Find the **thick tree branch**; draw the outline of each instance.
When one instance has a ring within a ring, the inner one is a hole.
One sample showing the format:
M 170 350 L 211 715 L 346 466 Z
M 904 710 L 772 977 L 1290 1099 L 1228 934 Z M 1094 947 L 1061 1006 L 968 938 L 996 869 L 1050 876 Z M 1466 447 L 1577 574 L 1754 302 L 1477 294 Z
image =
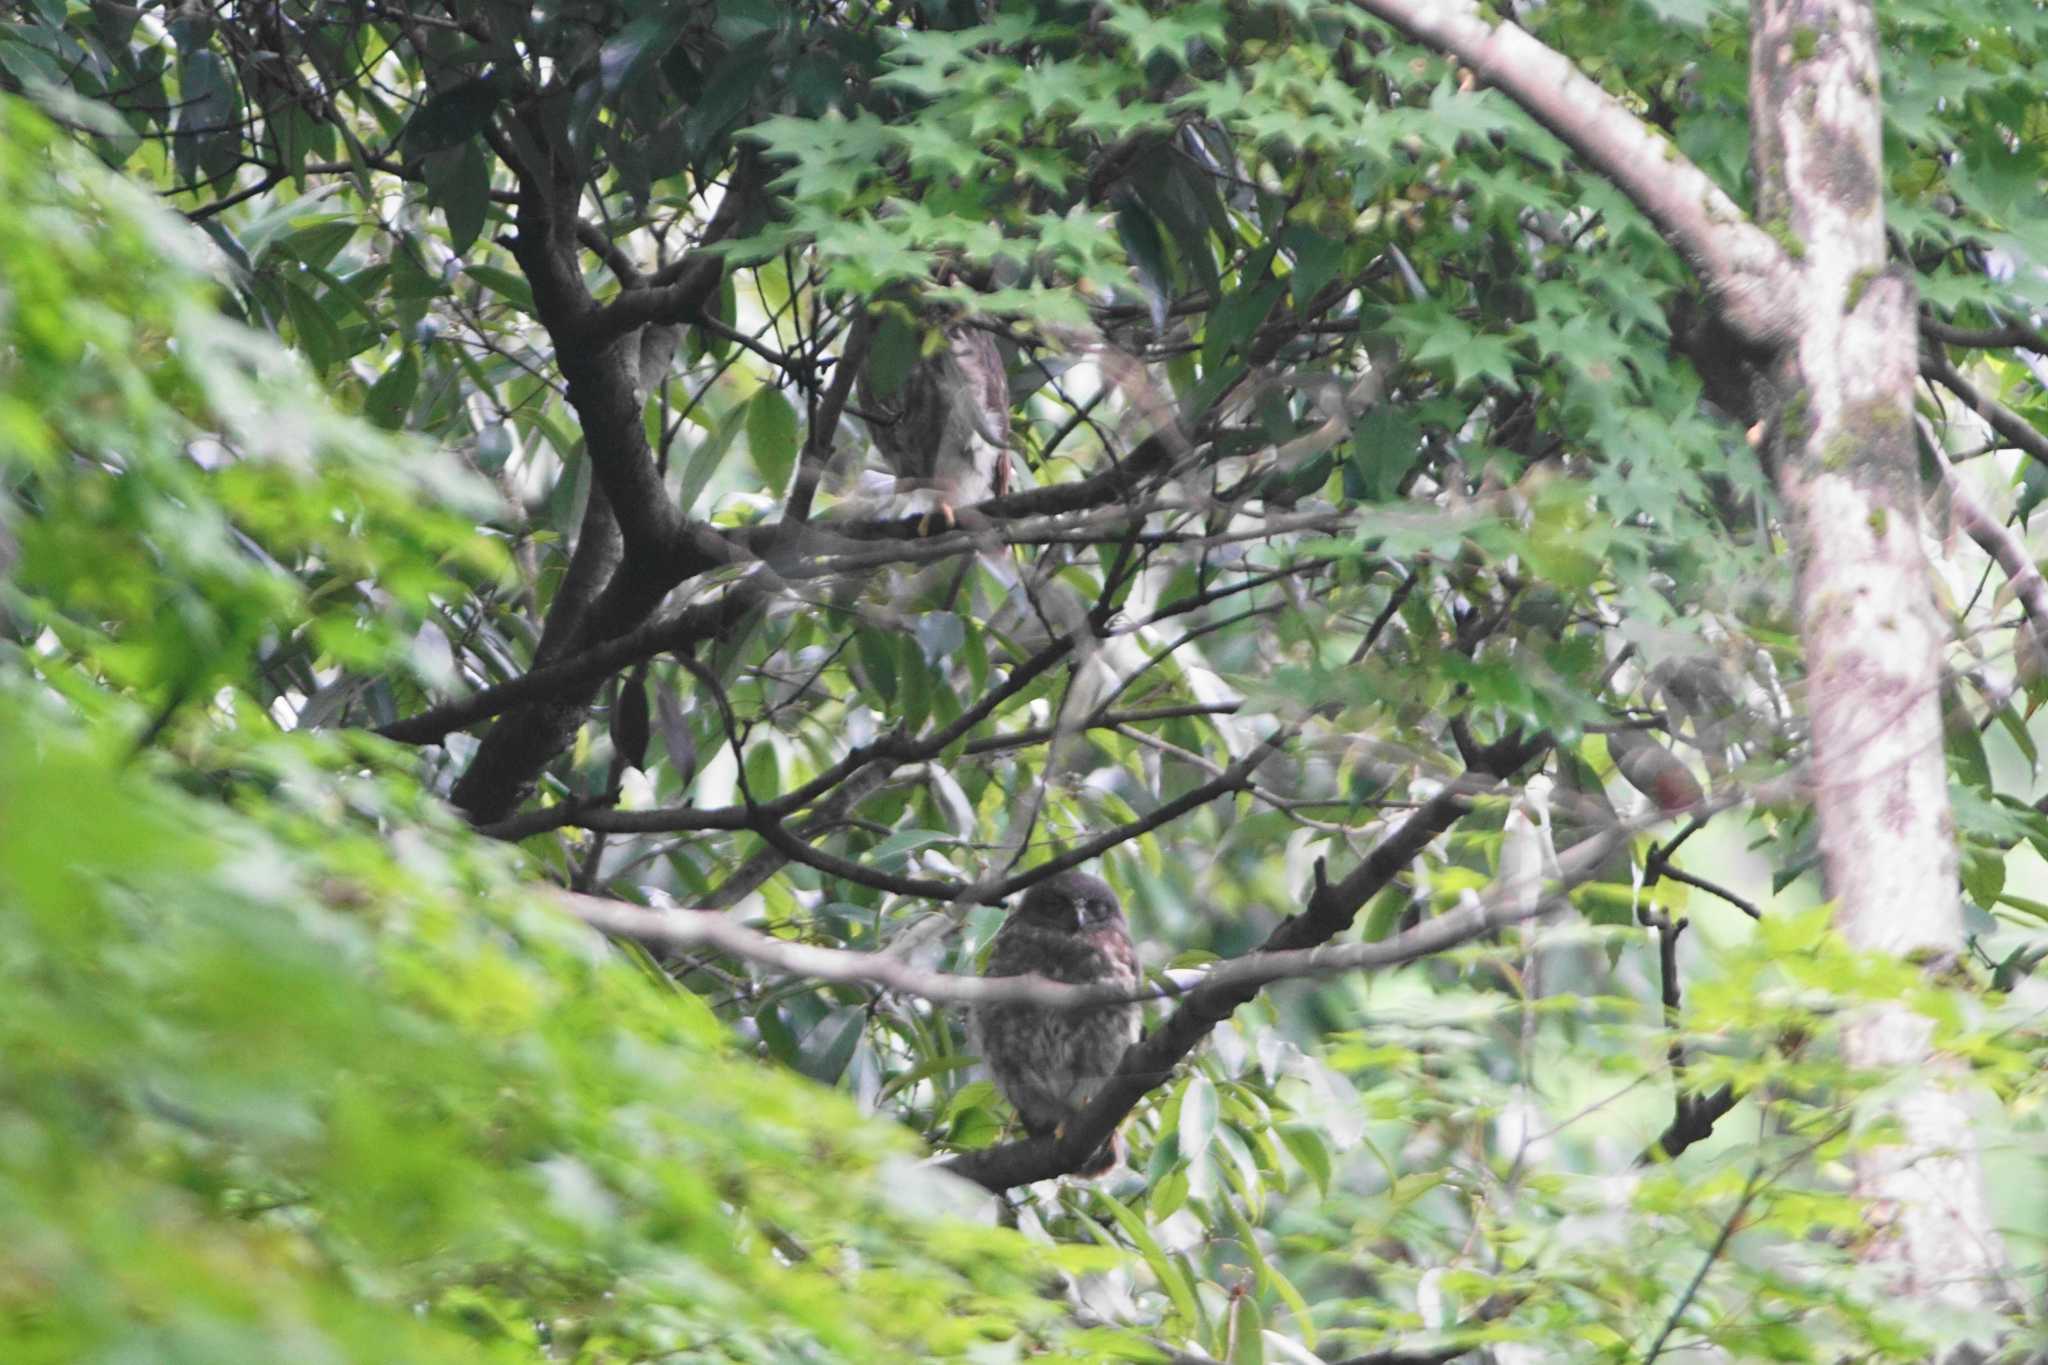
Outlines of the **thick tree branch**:
M 712 830 L 737 831 L 749 830 L 752 816 L 744 806 L 698 807 L 689 805 L 628 810 L 617 809 L 604 800 L 568 801 L 483 828 L 480 832 L 494 838 L 517 840 L 555 829 L 572 828 L 615 834 L 654 834 Z M 1081 729 L 1110 729 L 1163 720 L 1233 714 L 1241 702 L 1182 704 L 1101 712 L 1085 721 Z M 821 785 L 813 782 L 762 807 L 787 816 L 803 808 L 810 800 L 869 761 L 883 763 L 893 773 L 904 760 L 876 755 L 901 752 L 914 742 L 901 738 L 878 750 L 863 749 L 851 767 L 835 763 L 833 781 Z M 960 751 L 967 756 L 1002 752 L 1044 744 L 1057 734 L 1055 727 L 1037 727 L 1026 730 L 989 736 L 968 742 Z
M 1058 1136 L 1014 1142 L 952 1159 L 945 1168 L 996 1191 L 1082 1169 L 1144 1095 L 1165 1081 L 1182 1059 L 1269 980 L 1252 967 L 1232 965 L 1192 992 L 1159 1027 L 1129 1049 L 1086 1110 Z M 1307 952 L 1321 947 L 1352 923 L 1358 911 L 1425 848 L 1466 814 L 1477 797 L 1540 753 L 1543 741 L 1511 745 L 1490 755 L 1490 766 L 1452 784 L 1415 811 L 1339 883 L 1328 883 L 1318 868 L 1317 887 L 1302 912 L 1278 924 L 1262 946 L 1260 956 Z M 1383 943 L 1347 945 L 1326 951 L 1317 961 L 1327 965 L 1342 961 L 1351 969 L 1370 964 L 1377 953 L 1415 951 L 1422 956 L 1481 933 L 1489 926 L 1483 905 L 1474 903 Z
M 682 515 L 664 486 L 648 443 L 639 400 L 637 339 L 621 331 L 600 336 L 595 325 L 599 310 L 584 281 L 576 219 L 559 202 L 570 190 L 565 184 L 543 183 L 540 174 L 519 166 L 520 188 L 510 247 L 533 292 L 537 315 L 554 345 L 571 404 L 577 413 L 595 478 L 603 485 L 622 532 L 628 559 L 664 554 L 678 539 Z
M 1750 344 L 1775 347 L 1792 334 L 1791 292 L 1781 283 L 1792 267 L 1784 252 L 1709 176 L 1562 55 L 1511 23 L 1488 24 L 1473 6 L 1437 0 L 1354 0 L 1355 4 L 1419 42 L 1451 55 L 1508 97 L 1622 191 L 1690 261 L 1730 325 Z
M 686 324 L 701 321 L 704 307 L 717 292 L 725 274 L 724 256 L 715 245 L 732 237 L 739 230 L 756 174 L 757 157 L 743 155 L 698 243 L 697 248 L 657 273 L 653 278 L 619 276 L 622 289 L 591 315 L 582 338 L 584 346 L 598 350 L 651 324 Z

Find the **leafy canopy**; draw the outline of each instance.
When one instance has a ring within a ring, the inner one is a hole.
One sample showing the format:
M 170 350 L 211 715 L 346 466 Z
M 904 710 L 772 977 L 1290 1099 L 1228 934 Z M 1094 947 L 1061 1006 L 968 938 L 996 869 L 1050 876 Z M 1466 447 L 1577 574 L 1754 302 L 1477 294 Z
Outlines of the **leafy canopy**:
M 1854 1258 L 1867 1213 L 1845 1192 L 1844 1159 L 1884 1133 L 1835 1039 L 1858 1002 L 1908 998 L 1983 1087 L 1997 1187 L 2038 1189 L 2040 1031 L 2026 998 L 2048 908 L 2032 708 L 2048 696 L 1973 559 L 1952 559 L 1952 767 L 1976 952 L 1953 984 L 1848 954 L 1824 932 L 1811 813 L 1769 789 L 1803 754 L 1789 559 L 1740 384 L 1680 261 L 1635 207 L 1499 94 L 1342 4 L 790 4 L 689 5 L 293 4 L 268 12 L 31 7 L 0 30 L 0 69 L 58 106 L 96 153 L 199 225 L 183 233 L 12 106 L 3 161 L 7 578 L 0 889 L 10 917 L 4 1116 L 0 1343 L 52 1361 L 116 1349 L 258 1359 L 318 1331 L 349 1355 L 765 1358 L 1189 1350 L 1233 1362 L 1512 1342 L 1550 1359 L 1635 1359 L 1684 1342 L 1751 1359 L 1916 1359 L 1961 1328 L 1885 1297 Z M 1542 737 L 1541 754 L 1429 836 L 1355 916 L 1373 942 L 1512 888 L 1582 836 L 1624 822 L 1630 838 L 1544 922 L 1394 972 L 1280 987 L 1243 1008 L 1136 1108 L 1124 1176 L 1016 1191 L 1018 1236 L 937 1219 L 907 1153 L 988 1154 L 1012 1133 L 950 1010 L 706 952 L 663 964 L 601 952 L 538 902 L 537 882 L 721 910 L 787 938 L 864 951 L 931 933 L 919 963 L 972 972 L 1001 912 L 969 893 L 1096 846 L 1156 966 L 1237 956 L 1418 818 L 1493 745 Z M 1981 338 L 2046 303 L 2041 7 L 1942 0 L 1883 9 L 1887 217 L 1933 319 Z M 908 366 L 962 317 L 1002 334 L 1022 495 L 975 534 L 922 539 L 860 487 L 868 415 L 832 392 L 867 325 L 868 365 Z M 1521 18 L 1749 207 L 1744 16 L 1714 0 L 1560 0 Z M 1981 391 L 2038 433 L 2048 401 L 2013 339 L 1959 350 Z M 628 345 L 586 321 L 625 301 L 682 332 L 674 355 L 591 397 Z M 1670 781 L 1745 801 L 1682 846 L 1653 819 Z M 1983 485 L 2025 521 L 2048 480 L 2001 454 Z M 1927 407 L 1958 454 L 1986 442 L 1970 406 Z M 2015 1195 L 2007 1234 L 2031 1247 L 2048 1212 Z M 494 850 L 443 811 L 447 796 L 518 851 Z M 1700 1114 L 1670 1166 L 1631 1163 Z M 816 475 L 815 540 L 787 534 Z

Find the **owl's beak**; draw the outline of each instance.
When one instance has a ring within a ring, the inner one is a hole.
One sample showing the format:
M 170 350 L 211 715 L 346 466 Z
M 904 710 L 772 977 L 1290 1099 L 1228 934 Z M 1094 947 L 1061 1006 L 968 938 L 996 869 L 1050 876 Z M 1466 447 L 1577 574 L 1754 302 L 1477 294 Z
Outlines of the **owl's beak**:
M 1082 903 L 1077 903 L 1073 910 L 1075 926 L 1077 932 L 1085 931 L 1087 926 L 1087 906 Z

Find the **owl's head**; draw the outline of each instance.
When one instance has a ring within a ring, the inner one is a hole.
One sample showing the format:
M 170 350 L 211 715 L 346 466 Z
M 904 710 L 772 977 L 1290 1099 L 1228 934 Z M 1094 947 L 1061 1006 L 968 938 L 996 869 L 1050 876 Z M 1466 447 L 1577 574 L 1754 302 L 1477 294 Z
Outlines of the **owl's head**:
M 1085 934 L 1113 925 L 1121 927 L 1122 915 L 1116 895 L 1107 884 L 1094 876 L 1068 870 L 1030 888 L 1014 913 L 1015 917 L 1036 927 L 1058 933 Z

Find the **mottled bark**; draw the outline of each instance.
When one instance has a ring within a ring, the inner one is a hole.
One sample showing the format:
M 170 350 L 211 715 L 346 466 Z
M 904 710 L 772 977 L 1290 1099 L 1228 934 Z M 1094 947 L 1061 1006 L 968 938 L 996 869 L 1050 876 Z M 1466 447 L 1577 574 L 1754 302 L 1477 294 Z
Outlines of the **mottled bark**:
M 1826 884 L 1843 934 L 1854 946 L 1911 957 L 1938 974 L 1963 950 L 1955 833 L 1950 809 L 1938 693 L 1945 628 L 1935 609 L 1923 547 L 1912 403 L 1917 361 L 1915 286 L 1907 268 L 1889 263 L 1883 214 L 1882 107 L 1875 11 L 1869 0 L 1752 0 L 1751 90 L 1756 213 L 1747 218 L 1671 146 L 1525 31 L 1441 0 L 1353 0 L 1362 8 L 1452 55 L 1522 106 L 1635 202 L 1697 270 L 1709 313 L 1675 329 L 1681 349 L 1716 352 L 1702 368 L 1717 403 L 1746 421 L 1761 416 L 1797 560 L 1813 749 L 1813 784 Z M 1859 1156 L 1854 1183 L 1869 1205 L 1873 1233 L 1863 1247 L 1899 1295 L 1970 1309 L 2006 1307 L 2003 1252 L 1986 1207 L 1962 1068 L 1933 1052 L 1932 1024 L 1903 1006 L 1871 1009 L 1850 1024 L 1845 1044 L 1851 1063 L 1915 1085 L 1891 1102 L 1902 1140 Z
M 1797 330 L 1770 372 L 1776 402 L 1767 439 L 1797 556 L 1813 771 L 1825 881 L 1841 932 L 1856 947 L 1913 957 L 1938 973 L 1963 950 L 1954 829 L 1948 793 L 1938 689 L 1945 628 L 1935 609 L 1923 545 L 1912 401 L 1917 362 L 1915 286 L 1905 267 L 1889 265 L 1883 215 L 1878 47 L 1872 6 L 1859 0 L 1759 0 L 1752 8 L 1751 91 L 1759 218 L 1793 256 Z M 1902 1140 L 1858 1156 L 1853 1180 L 1868 1205 L 1872 1234 L 1862 1249 L 1900 1295 L 1978 1308 L 2002 1304 L 2002 1253 L 1985 1204 L 1962 1068 L 1932 1051 L 1932 1022 L 1902 1005 L 1868 1008 L 1848 1025 L 1844 1049 L 1852 1065 L 1915 1083 L 1891 1104 Z

